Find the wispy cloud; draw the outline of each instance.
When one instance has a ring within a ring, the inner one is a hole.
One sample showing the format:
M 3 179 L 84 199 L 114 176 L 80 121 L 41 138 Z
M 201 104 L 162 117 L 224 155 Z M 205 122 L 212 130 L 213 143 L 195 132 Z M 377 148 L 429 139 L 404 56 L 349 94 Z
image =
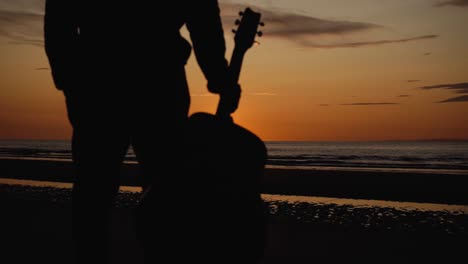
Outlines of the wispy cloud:
M 10 44 L 26 44 L 39 46 L 43 46 L 42 29 L 42 25 L 43 15 L 31 13 L 27 13 L 19 12 L 12 11 L 0 10 L 0 36 L 8 39 Z
M 428 56 L 432 54 L 431 52 L 428 52 L 423 54 L 424 56 Z
M 50 70 L 50 68 L 46 67 L 38 67 L 40 68 L 36 68 L 34 69 L 40 71 L 43 70 Z
M 418 80 L 414 79 L 416 80 L 408 80 L 406 81 L 410 83 L 415 82 L 419 82 L 422 80 Z
M 370 106 L 387 105 L 399 105 L 399 103 L 385 102 L 363 102 L 359 103 L 355 103 L 343 104 L 340 105 L 347 106 Z
M 203 93 L 201 94 L 191 94 L 192 97 L 212 97 L 217 95 L 210 93 Z
M 22 44 L 38 46 L 43 46 L 43 28 L 44 0 L 3 0 L 0 4 L 0 37 L 7 38 L 10 44 Z
M 263 21 L 267 24 L 266 36 L 282 38 L 287 39 L 305 47 L 312 48 L 343 48 L 358 47 L 396 43 L 402 43 L 439 37 L 434 34 L 403 38 L 370 40 L 353 42 L 343 40 L 343 36 L 364 32 L 369 32 L 376 29 L 383 29 L 384 26 L 372 23 L 355 21 L 325 19 L 313 17 L 281 10 L 276 10 L 264 8 L 256 6 L 251 7 L 262 14 Z M 223 15 L 223 20 L 226 24 L 225 27 L 231 27 L 232 23 L 237 17 L 237 12 L 243 8 L 242 5 L 230 3 L 223 3 L 222 7 Z M 332 36 L 337 37 L 337 42 L 333 43 L 324 43 L 320 36 Z
M 324 107 L 331 106 L 328 104 L 319 104 L 319 106 Z
M 266 35 L 290 40 L 302 46 L 310 48 L 343 48 L 358 47 L 415 41 L 427 39 L 436 38 L 438 35 L 424 35 L 406 38 L 386 39 L 381 39 L 365 41 L 344 41 L 343 36 L 384 28 L 383 26 L 372 23 L 355 21 L 324 19 L 290 12 L 282 10 L 276 10 L 264 8 L 256 6 L 251 7 L 262 13 L 263 21 L 267 24 L 268 28 Z M 42 26 L 44 10 L 44 0 L 3 0 L 0 4 L 0 36 L 8 39 L 10 44 L 22 44 L 39 46 L 43 46 L 43 33 Z M 237 17 L 238 11 L 246 7 L 240 4 L 228 3 L 222 3 L 221 7 L 225 29 L 231 27 L 233 22 Z M 331 43 L 321 43 L 319 36 L 333 36 L 337 37 L 337 42 Z
M 260 96 L 276 96 L 278 95 L 274 93 L 264 92 L 257 92 L 255 93 L 251 93 L 251 95 Z
M 411 96 L 409 95 L 400 95 L 397 97 L 402 98 L 406 98 Z
M 344 34 L 372 29 L 382 27 L 379 25 L 370 23 L 321 19 L 299 14 L 292 13 L 280 10 L 273 10 L 251 5 L 252 9 L 262 14 L 262 21 L 268 25 L 268 35 L 271 36 L 285 37 L 305 35 L 338 34 Z M 227 3 L 223 3 L 221 7 L 223 15 L 223 21 L 229 26 L 231 26 L 233 21 L 237 18 L 239 10 L 243 10 L 245 6 L 239 4 Z
M 445 103 L 462 102 L 468 102 L 468 95 L 462 95 L 464 96 L 460 96 L 452 98 L 450 98 L 442 101 L 436 102 L 439 103 Z
M 311 41 L 305 39 L 298 41 L 304 46 L 316 48 L 352 48 L 366 46 L 371 46 L 387 44 L 396 43 L 403 43 L 418 40 L 437 38 L 439 36 L 437 35 L 424 35 L 426 36 L 421 36 L 410 38 L 399 39 L 389 40 L 367 41 L 357 42 L 337 43 L 329 44 L 318 44 Z
M 463 83 L 447 84 L 442 84 L 430 86 L 425 86 L 419 88 L 426 90 L 435 89 L 444 89 L 451 90 L 457 93 L 463 93 L 461 94 L 468 93 L 468 81 L 467 83 Z
M 194 93 L 190 95 L 193 97 L 210 97 L 217 96 L 216 94 L 210 93 Z M 262 92 L 259 92 L 255 93 L 249 93 L 249 95 L 258 96 L 276 96 L 278 95 L 274 93 Z
M 427 86 L 420 87 L 420 88 L 425 90 L 440 89 L 444 89 L 452 91 L 459 94 L 468 94 L 468 83 L 456 83 L 454 84 L 441 84 L 437 85 Z M 436 102 L 437 103 L 447 103 L 460 102 L 464 102 L 468 101 L 468 95 L 463 95 Z
M 468 0 L 445 0 L 447 1 L 442 1 L 435 4 L 435 6 L 439 7 L 448 6 L 468 7 Z

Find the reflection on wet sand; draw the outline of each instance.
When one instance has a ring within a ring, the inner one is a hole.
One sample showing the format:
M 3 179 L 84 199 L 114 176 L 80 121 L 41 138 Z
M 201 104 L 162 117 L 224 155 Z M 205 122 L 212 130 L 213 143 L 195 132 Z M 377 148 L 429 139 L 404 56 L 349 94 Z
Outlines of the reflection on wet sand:
M 314 224 L 318 226 L 322 225 L 327 228 L 335 228 L 340 230 L 355 229 L 362 229 L 372 231 L 380 231 L 385 230 L 403 232 L 431 232 L 460 235 L 468 235 L 467 225 L 468 221 L 468 205 L 452 205 L 371 200 L 343 199 L 333 198 L 263 194 L 263 198 L 269 210 L 270 214 L 275 221 L 288 221 Z M 65 183 L 4 179 L 0 179 L 0 191 L 5 194 L 23 199 L 38 199 L 66 204 L 70 202 L 71 184 Z M 117 199 L 115 207 L 133 207 L 137 204 L 141 187 L 122 187 Z

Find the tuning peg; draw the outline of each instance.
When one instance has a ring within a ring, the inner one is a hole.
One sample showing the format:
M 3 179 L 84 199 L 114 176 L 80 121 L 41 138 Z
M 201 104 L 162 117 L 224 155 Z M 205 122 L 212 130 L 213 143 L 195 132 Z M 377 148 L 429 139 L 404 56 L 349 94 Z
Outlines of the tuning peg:
M 263 36 L 263 32 L 262 31 L 258 31 L 257 34 L 260 38 L 261 37 Z
M 239 25 L 241 21 L 238 19 L 235 20 L 235 25 Z
M 264 22 L 260 22 L 259 25 L 263 27 L 264 25 L 265 27 L 265 23 Z
M 243 10 L 242 12 L 241 10 L 238 14 L 240 15 L 238 16 L 243 16 L 244 14 Z
M 236 34 L 237 32 L 237 30 L 233 29 L 232 28 L 232 33 Z

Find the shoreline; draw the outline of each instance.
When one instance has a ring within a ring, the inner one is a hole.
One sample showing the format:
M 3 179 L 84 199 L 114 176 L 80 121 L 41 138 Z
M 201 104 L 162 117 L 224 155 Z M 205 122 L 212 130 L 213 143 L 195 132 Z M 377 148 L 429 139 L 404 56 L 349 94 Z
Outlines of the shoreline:
M 406 168 L 386 167 L 358 166 L 354 167 L 338 166 L 301 166 L 293 165 L 289 166 L 283 165 L 266 165 L 265 170 L 273 170 L 277 169 L 282 170 L 313 171 L 332 171 L 345 172 L 349 171 L 360 172 L 382 172 L 384 173 L 389 172 L 404 173 L 448 175 L 463 175 L 468 176 L 468 170 L 458 169 L 438 169 L 416 168 Z M 0 157 L 0 160 L 14 160 L 37 161 L 44 161 L 59 162 L 72 163 L 72 159 L 54 158 L 30 157 Z M 138 165 L 138 161 L 131 161 L 125 160 L 122 164 L 129 165 Z
M 468 205 L 468 196 L 465 188 L 468 184 L 468 175 L 458 174 L 447 174 L 386 171 L 321 170 L 286 169 L 274 168 L 266 168 L 262 181 L 262 193 L 267 194 L 311 196 L 326 197 L 414 202 L 449 204 Z M 73 182 L 73 170 L 72 163 L 67 161 L 19 159 L 0 159 L 0 178 L 58 182 Z M 121 186 L 141 186 L 137 164 L 124 163 L 122 167 L 121 180 Z

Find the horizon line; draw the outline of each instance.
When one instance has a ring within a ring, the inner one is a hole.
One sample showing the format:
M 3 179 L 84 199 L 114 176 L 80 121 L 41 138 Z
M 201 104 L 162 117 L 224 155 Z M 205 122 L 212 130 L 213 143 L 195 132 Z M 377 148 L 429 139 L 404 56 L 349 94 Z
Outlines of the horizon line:
M 364 142 L 422 142 L 450 142 L 448 141 L 457 142 L 463 142 L 467 141 L 468 143 L 468 138 L 428 138 L 424 139 L 370 139 L 364 140 L 360 139 L 354 140 L 315 140 L 299 139 L 297 140 L 293 139 L 271 140 L 261 140 L 264 142 L 318 142 L 316 143 L 323 142 L 333 142 L 340 143 L 338 142 L 348 143 L 357 142 L 355 143 Z M 62 139 L 58 138 L 52 139 L 44 139 L 22 138 L 13 139 L 11 138 L 0 138 L 0 141 L 69 141 L 71 144 L 71 139 Z

